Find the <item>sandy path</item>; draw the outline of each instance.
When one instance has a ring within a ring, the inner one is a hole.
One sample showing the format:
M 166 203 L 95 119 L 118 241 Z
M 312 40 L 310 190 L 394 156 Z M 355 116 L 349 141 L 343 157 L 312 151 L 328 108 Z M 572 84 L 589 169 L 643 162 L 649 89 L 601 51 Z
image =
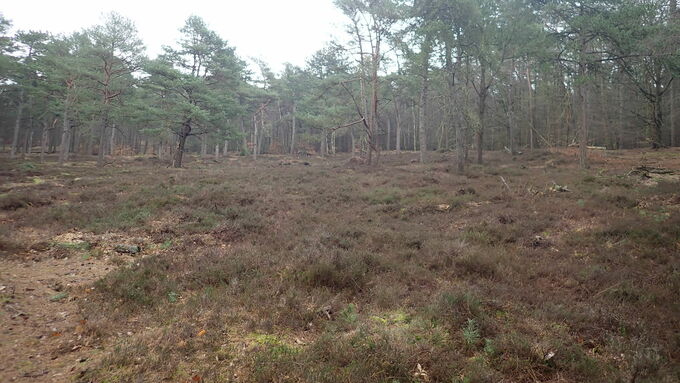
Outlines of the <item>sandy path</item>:
M 114 268 L 105 260 L 94 259 L 84 260 L 79 256 L 64 259 L 45 258 L 38 262 L 31 260 L 24 261 L 0 258 L 0 382 L 72 382 L 96 360 L 100 352 L 88 343 L 88 337 L 84 336 L 84 323 L 78 313 L 76 300 L 85 299 L 90 284 Z

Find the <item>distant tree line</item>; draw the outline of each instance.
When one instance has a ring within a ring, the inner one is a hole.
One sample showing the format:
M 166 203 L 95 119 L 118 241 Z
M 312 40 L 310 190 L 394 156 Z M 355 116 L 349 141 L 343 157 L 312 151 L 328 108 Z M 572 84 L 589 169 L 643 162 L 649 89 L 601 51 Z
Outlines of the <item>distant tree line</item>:
M 197 16 L 190 16 L 181 30 L 181 38 L 155 58 L 149 59 L 134 24 L 120 14 L 110 13 L 101 24 L 70 35 L 53 35 L 47 32 L 20 31 L 10 36 L 11 22 L 0 14 L 0 141 L 11 157 L 57 153 L 62 164 L 73 155 L 96 155 L 101 166 L 109 155 L 153 154 L 180 168 L 185 152 L 218 157 L 234 151 L 243 155 L 317 153 L 322 156 L 351 151 L 371 165 L 379 162 L 381 151 L 418 151 L 424 163 L 429 151 L 456 151 L 460 171 L 468 161 L 483 162 L 485 150 L 506 150 L 511 153 L 538 148 L 579 146 L 581 166 L 588 167 L 587 152 L 589 146 L 616 148 L 679 146 L 677 90 L 680 71 L 680 16 L 676 0 L 335 0 L 335 4 L 347 17 L 348 44 L 330 42 L 311 57 L 303 68 L 288 64 L 280 73 L 274 73 L 266 63 L 257 61 L 257 70 L 251 71 L 230 45 Z

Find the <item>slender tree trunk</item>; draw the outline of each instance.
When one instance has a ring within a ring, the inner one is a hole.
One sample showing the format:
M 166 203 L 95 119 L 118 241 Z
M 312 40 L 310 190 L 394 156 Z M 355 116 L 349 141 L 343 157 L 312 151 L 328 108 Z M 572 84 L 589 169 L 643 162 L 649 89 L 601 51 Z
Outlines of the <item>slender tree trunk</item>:
M 322 157 L 326 157 L 328 151 L 327 144 L 327 134 L 324 128 L 321 132 L 320 149 L 321 155 Z
M 678 79 L 675 77 L 671 84 L 670 102 L 669 121 L 670 125 L 671 143 L 670 141 L 671 146 L 677 146 L 676 136 L 677 136 L 675 120 L 676 116 L 675 115 L 676 112 L 675 107 L 676 89 L 678 85 Z
M 257 114 L 253 114 L 253 124 L 254 128 L 253 139 L 253 160 L 257 160 L 258 148 L 258 131 Z
M 32 154 L 33 140 L 34 131 L 32 130 L 31 130 L 29 136 L 28 134 L 28 139 L 26 143 L 25 153 L 28 157 L 29 156 Z
M 71 130 L 68 111 L 67 106 L 64 110 L 62 122 L 62 131 L 60 151 L 59 160 L 59 165 L 63 165 L 68 160 L 70 149 L 70 144 L 71 140 L 70 138 Z
M 586 84 L 581 84 L 579 88 L 580 90 L 580 100 L 581 98 L 580 107 L 580 143 L 579 147 L 580 151 L 579 160 L 579 164 L 581 169 L 585 169 L 589 167 L 587 154 L 588 138 L 588 123 L 587 114 L 588 92 Z
M 297 102 L 293 101 L 292 108 L 292 124 L 291 133 L 290 150 L 290 154 L 293 155 L 295 154 L 295 149 L 296 127 L 296 103 Z
M 19 141 L 19 134 L 21 126 L 21 122 L 23 114 L 24 102 L 24 91 L 22 87 L 19 94 L 19 99 L 17 109 L 17 113 L 14 126 L 13 137 L 12 143 L 10 151 L 10 158 L 15 158 L 18 149 Z
M 476 132 L 477 156 L 477 164 L 483 164 L 483 149 L 486 114 L 486 101 L 488 90 L 488 86 L 486 82 L 486 65 L 480 62 L 480 86 L 478 98 L 478 114 L 479 122 L 478 131 Z
M 391 118 L 388 117 L 386 120 L 387 124 L 387 131 L 386 148 L 384 148 L 388 151 L 390 150 L 391 140 Z
M 215 149 L 215 160 L 219 160 L 220 156 L 220 145 L 218 144 L 216 144 Z
M 187 120 L 183 125 L 179 133 L 178 138 L 178 144 L 176 152 L 174 153 L 173 164 L 173 168 L 181 168 L 182 166 L 183 156 L 185 149 L 186 140 L 189 135 L 191 131 L 191 120 Z
M 663 146 L 664 142 L 662 133 L 663 121 L 663 108 L 662 97 L 663 93 L 661 89 L 660 81 L 656 81 L 654 91 L 654 100 L 652 106 L 652 120 L 653 124 L 652 127 L 653 128 L 652 135 L 652 142 L 657 146 Z
M 528 64 L 526 73 L 528 89 L 529 111 L 528 109 L 530 123 L 529 132 L 529 144 L 530 150 L 534 150 L 534 134 L 536 127 L 536 121 L 535 98 L 535 92 L 534 92 L 531 80 L 531 72 Z
M 417 151 L 417 141 L 416 137 L 417 133 L 417 128 L 416 107 L 416 103 L 414 99 L 411 110 L 412 111 L 413 129 L 413 140 L 412 147 L 414 152 Z
M 228 140 L 224 140 L 223 149 L 223 154 L 226 158 L 228 151 Z
M 380 62 L 380 41 L 377 39 L 373 48 L 371 82 L 372 86 L 371 93 L 371 108 L 368 141 L 369 149 L 368 165 L 374 165 L 373 152 L 375 152 L 375 165 L 379 163 L 380 150 L 379 135 L 379 121 L 378 108 L 379 78 L 378 73 Z
M 513 93 L 513 89 L 511 84 L 508 91 L 507 102 L 507 137 L 508 148 L 512 156 L 515 154 L 514 135 L 514 112 Z
M 201 158 L 204 159 L 207 157 L 208 147 L 208 139 L 206 135 L 205 134 L 200 138 L 202 138 L 201 143 Z
M 40 163 L 44 162 L 44 160 L 46 149 L 48 137 L 48 123 L 46 119 L 42 122 L 41 138 L 40 153 Z
M 108 151 L 110 156 L 114 156 L 115 148 L 115 138 L 116 126 L 115 123 L 112 127 L 111 132 L 110 139 L 108 147 Z
M 395 136 L 396 142 L 396 153 L 399 154 L 401 153 L 401 122 L 400 113 L 398 105 L 398 100 L 395 96 L 394 109 L 395 107 L 396 133 L 395 131 L 396 138 Z
M 588 123 L 587 119 L 588 95 L 587 87 L 585 82 L 587 73 L 586 52 L 587 44 L 584 36 L 580 37 L 580 52 L 578 74 L 578 78 L 581 82 L 579 86 L 581 106 L 580 119 L 581 119 L 580 128 L 579 164 L 581 169 L 585 169 L 589 167 L 587 155 L 588 137 Z
M 427 153 L 427 139 L 426 124 L 425 124 L 427 116 L 427 102 L 429 83 L 429 64 L 431 49 L 431 43 L 430 36 L 426 36 L 421 49 L 422 60 L 421 89 L 420 97 L 419 120 L 420 160 L 421 163 L 425 163 L 427 159 L 426 157 Z
M 603 123 L 604 142 L 604 146 L 610 148 L 612 147 L 612 135 L 610 126 L 609 121 L 609 115 L 606 100 L 606 83 L 604 77 L 601 78 L 600 106 L 602 115 Z
M 336 131 L 334 130 L 331 134 L 331 154 L 334 155 L 336 154 Z
M 102 120 L 102 124 L 100 132 L 99 147 L 97 163 L 97 167 L 103 167 L 105 163 L 104 158 L 105 160 L 106 142 L 106 136 L 108 125 L 108 117 L 109 116 L 105 115 Z

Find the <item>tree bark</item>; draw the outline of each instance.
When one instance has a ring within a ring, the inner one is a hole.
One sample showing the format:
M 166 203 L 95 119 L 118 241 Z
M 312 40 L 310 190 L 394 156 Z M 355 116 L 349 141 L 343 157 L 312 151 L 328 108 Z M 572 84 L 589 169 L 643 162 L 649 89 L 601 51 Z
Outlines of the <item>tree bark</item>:
M 293 101 L 292 108 L 292 120 L 291 139 L 290 150 L 290 154 L 293 155 L 295 154 L 295 149 L 296 127 L 296 103 L 297 102 Z
M 528 89 L 529 95 L 528 94 L 529 106 L 529 118 L 530 122 L 529 135 L 529 144 L 530 150 L 534 150 L 534 133 L 536 128 L 536 124 L 535 97 L 535 92 L 534 92 L 531 80 L 531 72 L 528 63 L 526 73 Z
M 201 143 L 201 158 L 204 159 L 207 157 L 208 147 L 208 139 L 206 135 L 205 134 L 200 138 L 202 138 Z
M 115 123 L 112 127 L 111 132 L 109 144 L 108 149 L 109 155 L 112 156 L 114 155 L 115 147 L 115 136 L 116 126 Z
M 421 49 L 422 61 L 421 65 L 422 65 L 420 102 L 419 115 L 419 124 L 418 128 L 419 132 L 420 150 L 420 162 L 425 163 L 427 159 L 426 157 L 427 153 L 427 135 L 425 122 L 427 117 L 427 96 L 429 84 L 429 65 L 431 46 L 430 36 L 426 36 Z
M 46 119 L 42 122 L 41 138 L 40 155 L 40 163 L 44 162 L 45 155 L 48 137 L 48 123 Z
M 100 132 L 99 147 L 97 163 L 97 167 L 103 167 L 105 163 L 104 158 L 105 160 L 106 142 L 106 133 L 108 126 L 108 115 L 105 113 L 102 120 L 102 124 Z
M 62 131 L 59 160 L 59 165 L 64 165 L 64 163 L 68 161 L 70 146 L 71 139 L 70 138 L 71 130 L 70 123 L 68 115 L 68 110 L 66 107 L 63 114 Z
M 579 90 L 581 102 L 580 105 L 580 134 L 579 157 L 579 164 L 581 169 L 585 169 L 589 167 L 587 154 L 588 140 L 588 128 L 587 111 L 588 93 L 587 89 L 586 84 L 580 84 Z
M 401 153 L 401 122 L 400 113 L 398 105 L 398 100 L 395 96 L 394 108 L 395 108 L 396 131 L 395 134 L 396 135 L 395 139 L 396 143 L 396 153 L 399 154 Z
M 387 131 L 386 148 L 384 148 L 388 151 L 390 150 L 391 140 L 391 118 L 388 117 L 386 120 L 387 122 L 386 127 L 387 125 Z
M 485 124 L 486 108 L 486 100 L 488 92 L 488 86 L 486 83 L 486 71 L 487 69 L 485 63 L 480 62 L 480 87 L 478 97 L 478 111 L 479 125 L 476 133 L 477 157 L 477 164 L 483 164 L 483 148 Z
M 669 118 L 671 139 L 670 146 L 677 146 L 677 142 L 676 140 L 677 136 L 675 118 L 675 106 L 676 90 L 678 83 L 678 79 L 674 78 L 671 84 L 670 103 L 670 107 Z
M 17 151 L 19 143 L 19 134 L 21 126 L 21 120 L 23 115 L 24 101 L 24 91 L 23 86 L 19 94 L 19 102 L 17 106 L 17 113 L 14 126 L 13 137 L 12 143 L 10 151 L 10 158 L 15 158 Z
M 254 128 L 253 139 L 253 160 L 257 160 L 258 148 L 258 131 L 257 114 L 253 114 L 253 124 Z
M 191 119 L 185 121 L 178 135 L 178 146 L 173 158 L 173 168 L 181 168 L 182 166 L 183 156 L 185 148 L 186 140 L 189 135 L 191 131 Z

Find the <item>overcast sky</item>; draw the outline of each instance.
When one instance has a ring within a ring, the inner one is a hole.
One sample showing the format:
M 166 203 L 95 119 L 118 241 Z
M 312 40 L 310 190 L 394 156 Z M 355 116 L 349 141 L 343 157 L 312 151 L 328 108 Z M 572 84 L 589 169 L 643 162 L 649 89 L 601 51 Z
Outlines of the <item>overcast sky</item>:
M 5 0 L 0 10 L 13 24 L 14 29 L 41 30 L 56 33 L 69 33 L 99 23 L 104 13 L 115 11 L 133 20 L 146 44 L 149 55 L 153 56 L 160 52 L 161 46 L 174 43 L 179 34 L 178 30 L 189 15 L 197 15 L 203 18 L 209 26 L 235 47 L 242 58 L 256 57 L 266 60 L 276 72 L 287 62 L 302 66 L 311 55 L 334 37 L 343 39 L 346 20 L 340 11 L 335 8 L 332 0 L 188 0 L 183 1 L 169 0 L 119 0 L 108 2 L 93 0 Z

